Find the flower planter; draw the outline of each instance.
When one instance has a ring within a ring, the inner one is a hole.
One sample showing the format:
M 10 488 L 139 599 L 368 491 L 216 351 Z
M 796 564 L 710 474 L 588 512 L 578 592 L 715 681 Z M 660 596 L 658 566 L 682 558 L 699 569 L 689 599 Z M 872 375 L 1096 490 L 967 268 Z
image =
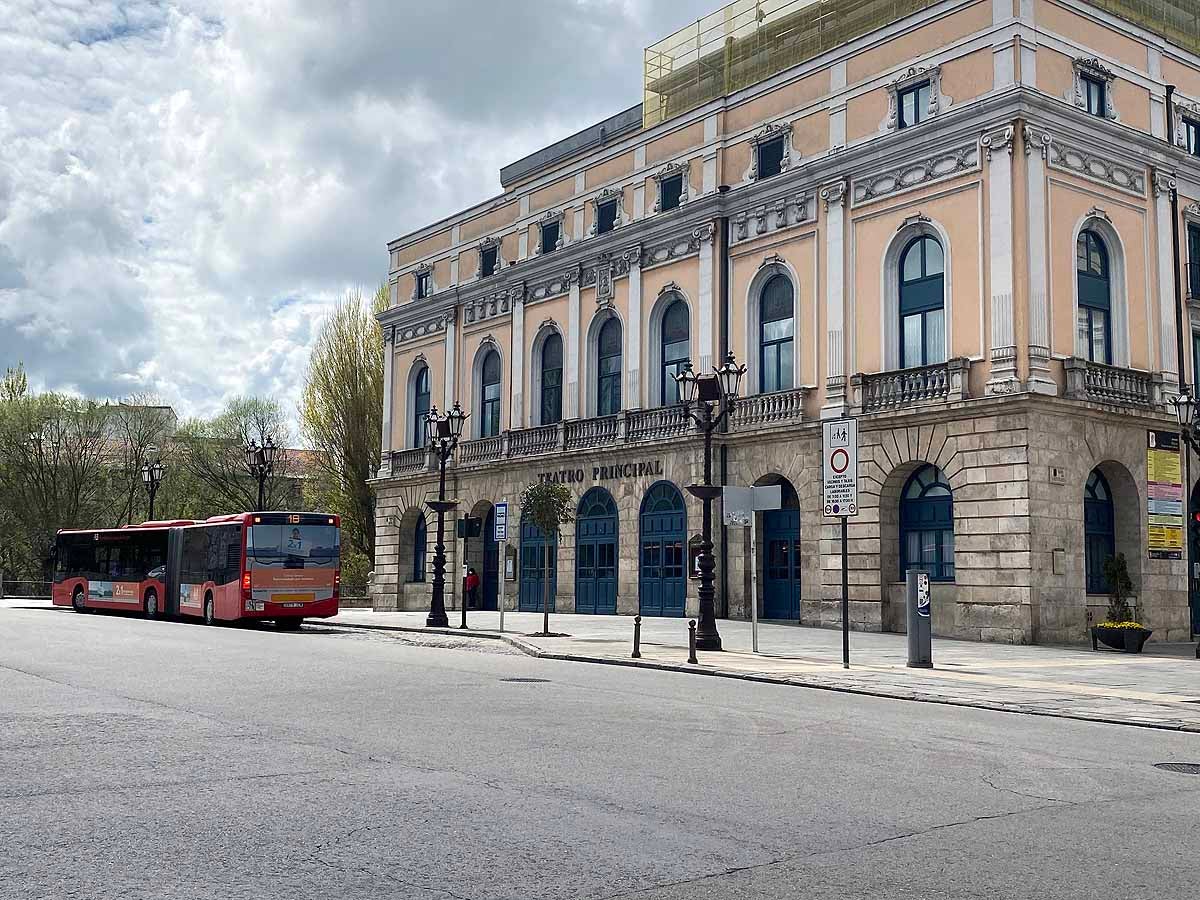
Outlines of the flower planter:
M 1093 650 L 1098 649 L 1097 642 L 1116 650 L 1131 653 L 1140 653 L 1153 631 L 1145 628 L 1119 628 L 1100 626 L 1093 626 L 1091 630 L 1092 634 Z

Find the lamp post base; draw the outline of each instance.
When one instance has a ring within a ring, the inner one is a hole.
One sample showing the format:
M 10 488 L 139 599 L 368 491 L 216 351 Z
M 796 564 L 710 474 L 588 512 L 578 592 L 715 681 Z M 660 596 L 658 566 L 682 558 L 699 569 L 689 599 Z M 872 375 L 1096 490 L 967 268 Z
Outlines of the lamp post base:
M 706 651 L 723 651 L 722 641 L 719 634 L 708 636 L 703 636 L 698 633 L 696 640 L 696 649 Z
M 449 621 L 445 611 L 439 615 L 432 612 L 427 616 L 425 627 L 449 628 Z

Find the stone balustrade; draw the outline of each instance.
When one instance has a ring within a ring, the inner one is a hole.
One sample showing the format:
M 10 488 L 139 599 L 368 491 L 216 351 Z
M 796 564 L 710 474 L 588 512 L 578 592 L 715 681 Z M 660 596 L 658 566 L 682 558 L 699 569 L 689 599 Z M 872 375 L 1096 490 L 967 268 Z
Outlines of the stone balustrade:
M 390 453 L 391 474 L 395 476 L 411 474 L 426 471 L 428 467 L 429 451 L 423 447 L 393 451 Z
M 802 421 L 804 406 L 810 393 L 810 388 L 797 389 L 754 395 L 739 400 L 731 416 L 731 429 L 736 430 L 750 429 L 779 424 Z
M 1090 401 L 1110 405 L 1148 409 L 1160 409 L 1165 401 L 1163 386 L 1164 380 L 1161 374 L 1101 364 L 1073 357 L 1065 360 L 1066 396 L 1071 399 Z
M 851 412 L 857 415 L 908 409 L 930 403 L 959 401 L 968 398 L 969 359 L 955 358 L 940 364 L 868 375 L 858 374 L 851 377 Z

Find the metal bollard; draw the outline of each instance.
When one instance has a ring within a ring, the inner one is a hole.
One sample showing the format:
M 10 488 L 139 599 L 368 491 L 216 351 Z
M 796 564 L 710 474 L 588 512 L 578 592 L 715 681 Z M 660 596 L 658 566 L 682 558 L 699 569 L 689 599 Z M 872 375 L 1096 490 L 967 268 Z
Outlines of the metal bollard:
M 634 620 L 634 626 L 633 647 L 632 658 L 636 659 L 641 658 L 640 647 L 640 636 L 642 619 L 639 614 Z
M 689 620 L 689 654 L 688 663 L 697 665 L 698 661 L 696 654 L 696 620 Z

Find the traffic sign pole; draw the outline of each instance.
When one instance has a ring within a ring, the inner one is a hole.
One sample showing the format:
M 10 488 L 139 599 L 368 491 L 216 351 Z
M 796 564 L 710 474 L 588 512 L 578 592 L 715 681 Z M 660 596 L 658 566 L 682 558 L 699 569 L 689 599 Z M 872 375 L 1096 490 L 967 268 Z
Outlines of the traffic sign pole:
M 505 593 L 505 585 L 507 570 L 507 525 L 508 505 L 507 501 L 501 501 L 495 505 L 493 514 L 494 528 L 493 540 L 499 544 L 498 602 L 499 622 L 499 632 L 504 633 Z
M 825 516 L 840 518 L 842 579 L 842 633 L 843 667 L 849 669 L 848 517 L 858 515 L 858 446 L 857 421 L 853 419 L 825 422 L 823 430 L 823 506 Z
M 842 574 L 842 638 L 843 668 L 849 669 L 849 659 L 848 584 L 848 516 L 841 516 L 841 552 Z

